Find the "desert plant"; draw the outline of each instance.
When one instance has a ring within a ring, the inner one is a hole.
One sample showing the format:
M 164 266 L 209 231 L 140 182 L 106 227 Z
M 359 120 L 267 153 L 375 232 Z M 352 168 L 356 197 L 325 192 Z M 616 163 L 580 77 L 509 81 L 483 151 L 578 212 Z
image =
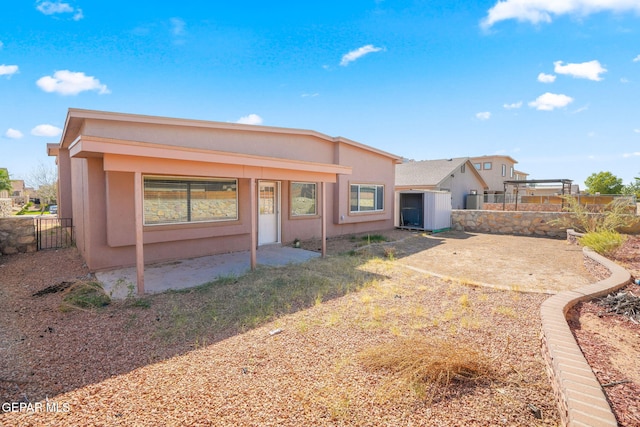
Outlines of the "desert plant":
M 416 393 L 420 398 L 431 399 L 439 395 L 445 395 L 448 387 L 455 383 L 474 383 L 492 376 L 491 360 L 483 353 L 470 346 L 453 339 L 440 339 L 417 335 L 412 337 L 401 338 L 366 350 L 359 354 L 359 358 L 363 365 L 371 369 L 389 372 L 394 383 L 402 389 L 408 387 Z
M 615 231 L 600 231 L 598 232 L 591 232 L 586 234 L 579 239 L 580 244 L 587 247 L 604 256 L 610 256 L 617 248 L 623 244 L 627 237 Z
M 588 206 L 580 204 L 578 199 L 572 196 L 563 196 L 566 204 L 564 211 L 571 213 L 571 215 L 564 216 L 556 220 L 552 221 L 553 224 L 568 228 L 572 228 L 581 233 L 587 233 L 605 231 L 614 231 L 622 227 L 627 227 L 631 226 L 637 222 L 639 218 L 630 214 L 628 199 L 621 198 L 615 199 L 604 207 L 600 213 L 592 213 Z
M 60 308 L 63 311 L 69 311 L 75 309 L 86 309 L 99 308 L 108 305 L 111 301 L 110 297 L 105 293 L 101 285 L 96 282 L 88 282 L 80 281 L 75 283 L 65 290 L 65 293 L 63 299 L 63 303 Z

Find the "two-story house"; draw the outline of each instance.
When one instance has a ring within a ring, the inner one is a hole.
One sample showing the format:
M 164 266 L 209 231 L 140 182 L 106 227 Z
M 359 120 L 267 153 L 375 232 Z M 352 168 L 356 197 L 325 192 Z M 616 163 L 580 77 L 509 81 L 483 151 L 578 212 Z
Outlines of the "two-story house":
M 486 156 L 471 157 L 470 160 L 474 167 L 486 183 L 488 188 L 484 190 L 485 198 L 485 202 L 494 203 L 499 203 L 503 202 L 505 191 L 504 181 L 517 180 L 526 180 L 528 174 L 515 169 L 516 160 L 509 156 L 503 155 L 484 155 Z

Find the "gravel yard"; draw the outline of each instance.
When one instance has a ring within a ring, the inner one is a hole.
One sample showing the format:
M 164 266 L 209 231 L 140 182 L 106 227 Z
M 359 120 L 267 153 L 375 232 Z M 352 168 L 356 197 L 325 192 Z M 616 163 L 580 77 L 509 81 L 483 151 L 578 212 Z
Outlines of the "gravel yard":
M 365 254 L 317 259 L 302 265 L 260 270 L 257 274 L 192 292 L 169 293 L 146 297 L 143 304 L 121 301 L 100 309 L 60 312 L 62 293 L 31 296 L 47 286 L 88 275 L 74 249 L 1 257 L 0 316 L 0 401 L 24 405 L 22 411 L 0 414 L 0 424 L 7 425 L 274 425 L 407 425 L 524 426 L 557 425 L 559 418 L 540 352 L 538 307 L 549 295 L 492 289 L 412 271 L 394 261 Z M 369 369 L 361 363 L 359 355 L 374 346 L 413 336 L 440 338 L 469 346 L 493 360 L 494 375 L 475 384 L 453 384 L 430 400 L 394 380 L 388 372 Z M 356 270 L 349 278 L 359 283 L 348 291 L 326 287 L 315 299 L 291 298 L 270 318 L 255 325 L 232 323 L 218 327 L 225 314 L 215 293 L 240 288 L 269 276 L 272 283 L 285 283 L 289 277 L 307 278 L 330 270 Z M 48 398 L 50 409 L 57 405 L 58 411 L 38 410 L 36 404 Z

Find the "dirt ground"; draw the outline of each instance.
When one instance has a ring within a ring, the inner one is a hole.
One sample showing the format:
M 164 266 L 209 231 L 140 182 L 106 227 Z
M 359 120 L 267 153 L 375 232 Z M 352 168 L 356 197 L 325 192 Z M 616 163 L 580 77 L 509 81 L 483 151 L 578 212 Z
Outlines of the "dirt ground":
M 387 242 L 375 243 L 376 237 L 364 235 L 328 241 L 329 254 L 365 250 L 392 260 L 398 266 L 380 286 L 382 301 L 373 293 L 353 294 L 286 317 L 273 324 L 198 349 L 199 342 L 169 345 L 152 337 L 176 308 L 170 295 L 155 296 L 150 309 L 117 305 L 102 311 L 81 311 L 62 314 L 56 309 L 59 295 L 35 298 L 32 294 L 58 281 L 86 277 L 87 271 L 75 250 L 22 254 L 0 260 L 0 391 L 6 402 L 57 396 L 54 400 L 73 403 L 69 418 L 23 417 L 0 418 L 0 424 L 35 425 L 46 419 L 53 425 L 72 425 L 92 414 L 82 422 L 125 425 L 140 421 L 132 416 L 144 410 L 150 421 L 138 425 L 153 425 L 160 413 L 196 422 L 200 410 L 207 409 L 221 418 L 235 414 L 237 424 L 257 416 L 290 416 L 288 400 L 283 397 L 292 391 L 311 406 L 304 409 L 323 425 L 361 425 L 363 414 L 372 420 L 401 408 L 405 412 L 393 420 L 410 420 L 418 414 L 424 425 L 489 425 L 499 419 L 504 425 L 540 425 L 527 410 L 526 402 L 532 402 L 546 414 L 541 423 L 554 425 L 558 417 L 539 352 L 539 305 L 548 293 L 577 287 L 594 280 L 583 261 L 581 250 L 560 240 L 460 233 L 444 233 L 431 236 L 400 230 L 383 232 Z M 356 406 L 369 401 L 366 394 L 379 379 L 350 364 L 343 366 L 339 362 L 351 357 L 359 342 L 381 339 L 371 335 L 374 320 L 387 338 L 410 327 L 416 316 L 431 333 L 448 333 L 455 323 L 461 336 L 475 337 L 486 351 L 507 360 L 499 365 L 505 369 L 505 383 L 429 408 L 410 403 L 396 408 L 381 405 L 372 409 L 384 411 L 371 418 L 372 408 Z M 622 378 L 601 359 L 588 359 L 596 372 L 614 380 Z M 604 343 L 585 333 L 582 344 L 597 343 L 596 354 L 604 354 L 612 334 L 604 334 Z M 343 321 L 355 314 L 363 317 L 360 329 L 341 327 Z M 638 403 L 630 399 L 615 401 L 626 407 L 618 411 L 633 415 Z M 327 405 L 319 409 L 306 399 L 319 393 Z M 386 315 L 395 311 L 408 317 L 392 325 Z M 265 338 L 274 326 L 286 331 L 272 339 Z M 294 369 L 310 354 L 314 356 L 300 373 Z M 331 418 L 316 418 L 327 406 L 333 409 Z M 303 248 L 318 250 L 320 242 L 303 242 Z M 626 383 L 612 388 L 629 391 L 637 384 Z M 498 291 L 496 287 L 530 292 L 526 294 Z M 614 352 L 636 357 L 637 351 L 624 350 Z M 421 287 L 421 300 L 408 283 Z M 241 386 L 258 383 L 261 387 L 251 391 Z M 191 372 L 193 381 L 185 381 L 181 374 Z M 334 376 L 344 382 L 331 387 Z M 463 297 L 470 298 L 470 309 L 463 304 Z M 438 328 L 430 316 L 440 319 Z M 179 425 L 175 418 L 166 425 Z M 459 284 L 481 285 L 468 287 Z
M 327 249 L 329 253 L 337 253 L 352 250 L 368 250 L 377 255 L 385 256 L 390 254 L 399 263 L 418 272 L 423 272 L 444 278 L 453 278 L 466 283 L 503 289 L 554 294 L 563 290 L 574 289 L 590 283 L 593 279 L 589 271 L 584 267 L 581 247 L 569 244 L 563 240 L 543 238 L 461 232 L 451 231 L 433 234 L 403 230 L 391 230 L 380 234 L 388 241 L 376 243 L 367 248 L 362 248 L 371 242 L 371 235 L 365 234 L 358 235 L 355 239 L 329 239 Z M 304 247 L 311 250 L 317 250 L 320 243 L 316 242 L 306 242 Z

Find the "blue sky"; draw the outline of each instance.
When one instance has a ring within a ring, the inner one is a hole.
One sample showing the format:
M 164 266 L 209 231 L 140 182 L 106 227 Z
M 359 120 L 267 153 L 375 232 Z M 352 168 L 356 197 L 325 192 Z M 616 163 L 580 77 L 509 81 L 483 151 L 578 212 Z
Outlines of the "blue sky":
M 0 20 L 0 167 L 7 167 L 14 179 L 27 178 L 38 164 L 54 165 L 46 155 L 46 143 L 58 142 L 68 108 L 76 108 L 310 129 L 334 136 L 341 136 L 416 160 L 497 154 L 509 155 L 518 161 L 517 169 L 529 173 L 531 179 L 568 178 L 583 186 L 584 179 L 593 172 L 610 171 L 628 184 L 640 171 L 640 0 L 515 0 L 466 2 L 446 0 L 367 0 L 308 2 L 218 2 L 96 1 L 78 0 L 42 1 L 4 0 Z

